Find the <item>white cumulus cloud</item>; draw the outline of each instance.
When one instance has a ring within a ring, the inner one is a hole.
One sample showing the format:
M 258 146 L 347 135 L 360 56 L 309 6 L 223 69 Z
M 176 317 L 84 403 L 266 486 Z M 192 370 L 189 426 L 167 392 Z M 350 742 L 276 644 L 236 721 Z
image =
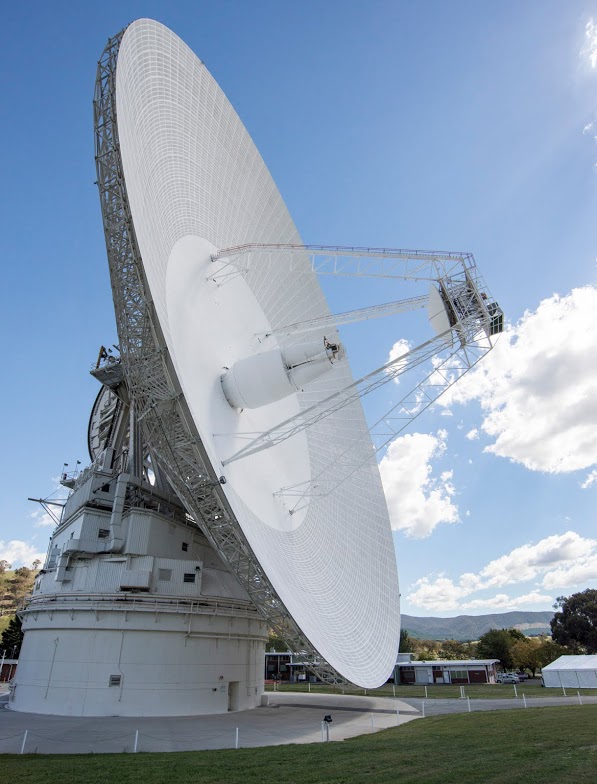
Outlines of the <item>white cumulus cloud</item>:
M 512 597 L 502 593 L 496 594 L 495 596 L 484 599 L 478 599 L 463 603 L 460 608 L 464 610 L 479 609 L 485 609 L 505 611 L 515 610 L 522 606 L 533 604 L 550 604 L 554 601 L 550 595 L 542 594 L 537 591 L 532 592 L 518 596 Z
M 589 473 L 581 484 L 581 489 L 586 489 L 596 482 L 597 482 L 597 469 L 595 469 Z
M 563 297 L 556 294 L 542 301 L 534 312 L 526 312 L 518 324 L 506 330 L 494 348 L 479 366 L 464 376 L 439 402 L 446 405 L 479 400 L 484 414 L 481 429 L 494 440 L 484 450 L 522 464 L 530 470 L 552 473 L 569 472 L 588 468 L 597 463 L 597 362 L 593 361 L 597 344 L 597 287 L 584 286 Z
M 32 513 L 31 513 L 30 517 L 34 520 L 33 524 L 35 528 L 50 527 L 54 528 L 57 524 L 55 520 L 51 516 L 47 511 L 38 510 Z
M 447 435 L 446 430 L 440 430 L 435 434 L 412 433 L 398 438 L 391 443 L 379 466 L 393 530 L 403 530 L 407 535 L 419 538 L 428 536 L 439 523 L 456 523 L 459 519 L 458 508 L 454 502 L 455 489 L 452 480 L 453 476 L 451 471 L 443 471 L 439 477 L 433 475 L 432 460 L 441 456 L 445 452 Z
M 398 360 L 410 351 L 411 346 L 408 340 L 404 339 L 400 339 L 395 342 L 390 351 L 387 359 L 387 363 Z M 385 372 L 395 372 L 406 365 L 407 360 L 405 359 L 397 362 L 391 370 Z M 399 377 L 394 377 L 393 379 L 394 383 L 399 384 Z
M 505 593 L 497 593 L 490 597 L 473 595 L 481 591 L 496 590 L 508 585 L 535 580 L 545 590 L 575 586 L 580 590 L 585 588 L 587 581 L 597 579 L 597 540 L 584 538 L 571 530 L 563 534 L 550 536 L 534 544 L 525 544 L 498 558 L 491 561 L 477 573 L 465 573 L 455 580 L 443 574 L 426 576 L 416 581 L 411 592 L 407 597 L 410 602 L 429 611 L 446 611 L 488 608 L 502 608 L 515 609 L 519 606 L 531 604 L 551 604 L 554 597 L 534 590 L 520 596 L 510 596 Z
M 585 39 L 580 54 L 581 59 L 587 62 L 593 70 L 597 67 L 597 25 L 592 17 L 590 18 L 585 26 Z
M 561 535 L 550 536 L 534 544 L 527 544 L 516 548 L 506 555 L 492 561 L 480 571 L 480 576 L 485 586 L 499 586 L 531 580 L 561 563 L 566 563 L 588 556 L 597 546 L 597 540 L 584 538 L 571 530 Z
M 543 578 L 542 584 L 546 589 L 579 586 L 585 587 L 588 582 L 597 580 L 597 553 L 577 560 L 572 563 L 567 564 L 547 572 Z
M 414 583 L 414 590 L 406 598 L 414 605 L 430 611 L 451 611 L 459 608 L 461 599 L 468 595 L 469 591 L 465 588 L 454 583 L 450 578 L 441 575 L 434 578 L 424 577 Z
M 0 540 L 0 560 L 6 560 L 15 568 L 23 566 L 31 567 L 33 561 L 39 560 L 43 563 L 47 554 L 38 550 L 37 545 L 19 540 L 14 540 L 6 541 Z

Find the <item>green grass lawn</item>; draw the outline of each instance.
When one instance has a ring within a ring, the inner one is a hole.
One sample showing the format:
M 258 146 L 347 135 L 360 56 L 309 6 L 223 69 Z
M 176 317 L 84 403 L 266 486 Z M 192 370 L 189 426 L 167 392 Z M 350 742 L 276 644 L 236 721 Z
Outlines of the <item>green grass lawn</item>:
M 473 699 L 515 698 L 516 694 L 512 684 L 475 684 L 465 686 L 465 695 Z M 540 685 L 540 679 L 525 681 L 515 686 L 519 700 L 523 693 L 528 697 L 552 697 L 563 696 L 562 689 L 545 688 Z M 460 697 L 460 686 L 439 684 L 427 686 L 427 698 L 432 699 L 454 699 Z M 395 688 L 395 697 L 405 699 L 425 699 L 425 688 L 421 685 L 400 685 Z M 321 684 L 311 684 L 311 693 L 342 693 L 356 695 L 364 695 L 366 690 L 343 686 L 332 687 Z M 281 692 L 303 692 L 308 691 L 308 684 L 304 683 L 278 684 L 277 690 Z M 367 696 L 394 697 L 394 692 L 391 684 L 386 684 L 380 688 L 366 691 Z M 597 696 L 597 689 L 581 689 L 581 695 L 592 696 Z M 575 696 L 577 691 L 573 689 L 566 689 L 566 695 Z M 272 691 L 274 687 L 268 685 L 265 690 Z
M 468 784 L 593 784 L 597 779 L 597 706 L 586 705 L 431 717 L 391 729 L 341 742 L 248 749 L 161 754 L 151 753 L 112 755 L 5 755 L 0 758 L 0 781 L 24 784 L 102 784 L 109 782 L 116 784 L 255 784 L 263 782 L 305 784 Z

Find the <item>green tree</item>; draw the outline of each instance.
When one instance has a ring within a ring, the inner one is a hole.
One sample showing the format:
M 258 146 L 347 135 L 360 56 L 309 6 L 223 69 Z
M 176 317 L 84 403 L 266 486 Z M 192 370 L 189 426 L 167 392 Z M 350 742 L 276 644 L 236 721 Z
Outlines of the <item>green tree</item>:
M 415 638 L 411 638 L 412 651 L 415 655 L 415 659 L 424 661 L 435 660 L 439 658 L 440 642 L 433 640 L 426 640 Z
M 514 641 L 524 641 L 528 639 L 521 631 L 515 628 L 508 628 L 507 631 Z
M 267 642 L 266 647 L 266 651 L 287 652 L 289 649 L 288 644 L 280 637 L 274 633 L 275 632 L 270 631 Z
M 469 645 L 456 640 L 446 640 L 441 643 L 441 646 L 439 652 L 439 658 L 447 660 L 459 660 L 468 659 L 470 655 Z
M 551 639 L 547 638 L 542 640 L 539 645 L 538 654 L 541 668 L 546 666 L 558 658 L 563 655 L 569 654 L 570 652 L 567 648 L 555 642 Z
M 556 612 L 551 622 L 552 636 L 554 641 L 562 645 L 568 646 L 575 652 L 591 654 L 597 653 L 597 589 L 588 589 L 567 597 L 562 596 L 557 598 L 554 608 L 561 611 Z
M 481 636 L 477 644 L 477 657 L 484 659 L 499 659 L 501 665 L 504 670 L 511 669 L 514 665 L 511 653 L 512 648 L 516 641 L 516 637 L 510 634 L 510 630 L 502 629 L 492 629 Z
M 539 639 L 527 639 L 515 641 L 511 649 L 511 656 L 515 667 L 522 669 L 530 669 L 534 678 L 536 672 L 542 665 L 540 651 L 541 643 Z
M 4 560 L 0 560 L 0 574 L 4 574 L 7 571 L 11 569 L 11 564 L 7 561 L 3 559 Z
M 399 652 L 403 653 L 406 652 L 413 652 L 413 646 L 412 641 L 408 632 L 406 629 L 402 628 L 400 632 Z
M 8 578 L 5 583 L 6 594 L 10 597 L 14 606 L 19 605 L 17 604 L 31 592 L 35 577 L 35 572 L 27 567 L 20 567 L 13 572 Z
M 0 649 L 6 652 L 7 658 L 18 658 L 23 638 L 22 625 L 17 615 L 10 622 L 0 638 Z

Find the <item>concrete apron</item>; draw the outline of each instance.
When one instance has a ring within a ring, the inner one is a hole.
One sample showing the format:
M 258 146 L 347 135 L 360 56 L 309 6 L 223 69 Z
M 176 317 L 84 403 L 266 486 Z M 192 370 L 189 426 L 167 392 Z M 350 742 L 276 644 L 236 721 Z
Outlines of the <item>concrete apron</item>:
M 116 753 L 142 751 L 180 751 L 264 746 L 298 743 L 320 742 L 328 736 L 321 723 L 325 715 L 331 715 L 333 721 L 329 726 L 329 741 L 336 741 L 393 727 L 419 717 L 421 712 L 401 700 L 363 696 L 269 692 L 264 695 L 265 705 L 257 709 L 210 716 L 154 718 L 142 717 L 64 717 L 15 712 L 3 708 L 0 700 L 0 753 L 19 753 L 24 746 L 24 753 Z

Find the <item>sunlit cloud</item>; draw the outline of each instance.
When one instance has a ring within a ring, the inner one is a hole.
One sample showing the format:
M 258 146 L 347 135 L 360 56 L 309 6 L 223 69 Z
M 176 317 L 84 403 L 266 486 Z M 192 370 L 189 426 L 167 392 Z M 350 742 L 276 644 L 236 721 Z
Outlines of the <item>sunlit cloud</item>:
M 34 544 L 20 540 L 16 540 L 4 541 L 0 540 L 0 560 L 4 560 L 11 564 L 13 568 L 18 568 L 22 566 L 31 567 L 34 561 L 39 559 L 43 564 L 47 553 L 39 551 L 38 546 Z
M 40 510 L 36 510 L 29 516 L 34 520 L 33 524 L 35 528 L 51 527 L 52 528 L 56 527 L 57 523 L 51 516 L 48 512 Z
M 592 470 L 586 477 L 584 481 L 580 485 L 582 489 L 586 489 L 592 485 L 597 481 L 597 469 Z
M 597 344 L 597 288 L 591 285 L 572 290 L 567 296 L 554 295 L 542 301 L 535 311 L 527 311 L 517 324 L 508 328 L 495 347 L 478 367 L 468 373 L 439 400 L 440 406 L 479 400 L 484 416 L 480 429 L 494 440 L 484 450 L 521 464 L 530 470 L 551 473 L 564 473 L 593 467 L 597 462 L 597 363 L 591 361 Z
M 461 604 L 460 609 L 466 610 L 485 609 L 491 609 L 504 611 L 516 610 L 523 606 L 541 604 L 546 605 L 552 603 L 553 599 L 550 595 L 542 594 L 536 590 L 519 596 L 511 596 L 500 593 L 488 598 L 472 600 Z
M 409 352 L 411 348 L 409 341 L 405 339 L 400 339 L 395 342 L 390 351 L 386 362 L 394 362 Z M 409 360 L 406 359 L 396 362 L 392 369 L 386 372 L 396 372 L 396 370 L 404 367 Z M 399 377 L 394 377 L 393 379 L 394 383 L 399 384 L 400 382 Z
M 593 70 L 597 67 L 597 25 L 592 17 L 590 18 L 585 26 L 585 39 L 579 55 L 583 61 L 588 63 Z
M 459 521 L 458 508 L 454 501 L 455 491 L 452 470 L 442 471 L 438 478 L 433 472 L 433 462 L 442 456 L 446 450 L 447 432 L 443 429 L 434 434 L 413 433 L 394 439 L 379 466 L 393 530 L 403 530 L 409 536 L 420 538 L 428 536 L 440 523 L 455 523 Z
M 455 580 L 443 574 L 425 576 L 414 583 L 407 598 L 411 603 L 428 611 L 449 611 L 488 608 L 515 609 L 519 606 L 531 604 L 552 604 L 553 596 L 534 590 L 522 595 L 511 596 L 503 592 L 496 593 L 491 597 L 481 596 L 470 598 L 482 591 L 503 589 L 505 586 L 535 580 L 540 587 L 547 590 L 577 586 L 583 589 L 588 581 L 597 579 L 597 540 L 585 538 L 570 530 L 564 534 L 549 536 L 538 542 L 523 545 L 498 558 L 491 561 L 477 573 L 464 573 Z

